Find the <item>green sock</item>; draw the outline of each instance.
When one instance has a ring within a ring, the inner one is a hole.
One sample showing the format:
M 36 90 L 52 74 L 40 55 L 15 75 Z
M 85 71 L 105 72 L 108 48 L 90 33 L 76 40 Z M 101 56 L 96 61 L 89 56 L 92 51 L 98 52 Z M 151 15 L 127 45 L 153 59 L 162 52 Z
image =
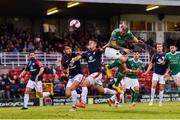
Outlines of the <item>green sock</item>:
M 114 63 L 108 64 L 108 69 L 111 69 L 121 64 L 122 64 L 121 60 L 117 59 L 113 62 Z
M 119 86 L 120 82 L 122 79 L 124 75 L 122 74 L 124 73 L 118 72 L 117 79 L 115 83 L 115 86 Z
M 138 102 L 139 92 L 138 90 L 134 90 L 133 98 L 133 102 Z

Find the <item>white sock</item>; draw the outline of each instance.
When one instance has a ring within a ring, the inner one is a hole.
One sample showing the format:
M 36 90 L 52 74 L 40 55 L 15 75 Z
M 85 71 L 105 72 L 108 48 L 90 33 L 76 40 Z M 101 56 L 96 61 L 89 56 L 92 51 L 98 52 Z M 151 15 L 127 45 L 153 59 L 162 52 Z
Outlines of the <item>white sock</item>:
M 120 94 L 120 102 L 122 99 L 122 103 L 124 103 L 124 94 Z
M 104 88 L 104 94 L 113 94 L 114 95 L 118 93 L 114 90 L 112 90 L 108 88 Z
M 164 90 L 160 91 L 159 92 L 159 99 L 161 103 L 163 100 L 163 98 Z
M 81 94 L 82 98 L 82 102 L 85 104 L 86 104 L 86 100 L 88 92 L 88 91 L 87 87 L 82 87 L 82 96 Z
M 27 108 L 29 99 L 29 94 L 25 94 L 24 97 L 24 107 Z
M 112 101 L 113 102 L 117 101 L 116 95 L 114 95 L 110 98 Z
M 155 100 L 154 99 L 155 93 L 155 89 L 153 88 L 151 88 L 151 101 Z
M 71 93 L 72 105 L 76 104 L 77 103 L 77 99 L 78 95 L 76 91 L 77 90 L 75 90 L 71 91 Z
M 50 92 L 43 92 L 43 97 L 47 97 L 50 96 Z

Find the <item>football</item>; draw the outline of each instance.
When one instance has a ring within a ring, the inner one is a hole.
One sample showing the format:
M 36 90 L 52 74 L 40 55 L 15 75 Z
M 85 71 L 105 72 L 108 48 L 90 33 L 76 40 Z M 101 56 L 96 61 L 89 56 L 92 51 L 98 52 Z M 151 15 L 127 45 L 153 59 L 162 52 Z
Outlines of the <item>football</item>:
M 75 19 L 74 19 L 70 21 L 70 27 L 72 27 L 78 29 L 79 28 L 81 24 L 80 24 L 79 20 Z

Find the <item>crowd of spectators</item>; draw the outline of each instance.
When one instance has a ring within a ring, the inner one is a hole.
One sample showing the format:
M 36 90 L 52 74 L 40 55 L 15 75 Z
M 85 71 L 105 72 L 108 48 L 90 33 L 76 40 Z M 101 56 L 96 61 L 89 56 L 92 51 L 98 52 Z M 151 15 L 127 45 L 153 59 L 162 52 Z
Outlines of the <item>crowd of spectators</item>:
M 29 50 L 33 50 L 36 52 L 44 52 L 51 53 L 58 52 L 62 52 L 62 48 L 64 44 L 66 44 L 70 45 L 73 49 L 78 51 L 86 49 L 86 46 L 87 42 L 90 38 L 97 39 L 100 41 L 100 46 L 104 45 L 107 40 L 108 37 L 103 35 L 103 37 L 95 32 L 93 33 L 89 31 L 83 32 L 76 31 L 72 32 L 68 31 L 68 30 L 61 34 L 57 33 L 44 33 L 40 35 L 33 35 L 30 31 L 22 29 L 14 28 L 14 25 L 10 23 L 5 23 L 7 24 L 1 24 L 0 27 L 0 51 L 7 52 L 28 52 Z

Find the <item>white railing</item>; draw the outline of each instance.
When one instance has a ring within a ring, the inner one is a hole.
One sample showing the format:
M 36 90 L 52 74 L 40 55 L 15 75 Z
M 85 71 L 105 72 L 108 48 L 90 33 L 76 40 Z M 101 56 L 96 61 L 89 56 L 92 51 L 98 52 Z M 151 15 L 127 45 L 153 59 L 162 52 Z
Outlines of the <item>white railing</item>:
M 17 66 L 25 65 L 27 63 L 28 59 L 28 53 L 24 52 L 17 53 L 11 52 L 2 52 L 0 53 L 1 65 L 5 66 L 10 65 L 11 65 L 13 69 L 16 65 Z M 36 53 L 36 59 L 40 60 L 43 63 L 41 64 L 48 65 L 55 65 L 59 64 L 60 61 L 62 57 L 62 54 L 58 53 L 48 54 L 50 53 Z M 149 53 L 145 52 L 147 53 L 140 53 L 140 59 L 146 64 L 150 62 L 150 58 Z M 111 59 L 106 58 L 103 54 L 102 58 L 102 62 L 104 63 L 108 63 L 113 60 Z M 87 64 L 87 62 L 83 60 L 80 62 L 83 64 Z M 129 57 L 132 58 L 133 56 L 131 53 Z
M 14 53 L 16 52 L 1 52 L 0 54 L 1 64 L 5 66 L 10 65 L 14 66 L 15 65 L 19 66 L 24 65 L 27 63 L 28 59 L 28 53 L 24 52 Z M 45 53 L 36 53 L 36 59 L 40 60 L 43 63 L 41 64 L 48 65 L 52 65 L 57 64 L 58 60 L 59 62 L 60 60 L 62 56 L 62 55 L 58 53 L 55 53 L 51 54 L 47 53 L 43 52 Z

